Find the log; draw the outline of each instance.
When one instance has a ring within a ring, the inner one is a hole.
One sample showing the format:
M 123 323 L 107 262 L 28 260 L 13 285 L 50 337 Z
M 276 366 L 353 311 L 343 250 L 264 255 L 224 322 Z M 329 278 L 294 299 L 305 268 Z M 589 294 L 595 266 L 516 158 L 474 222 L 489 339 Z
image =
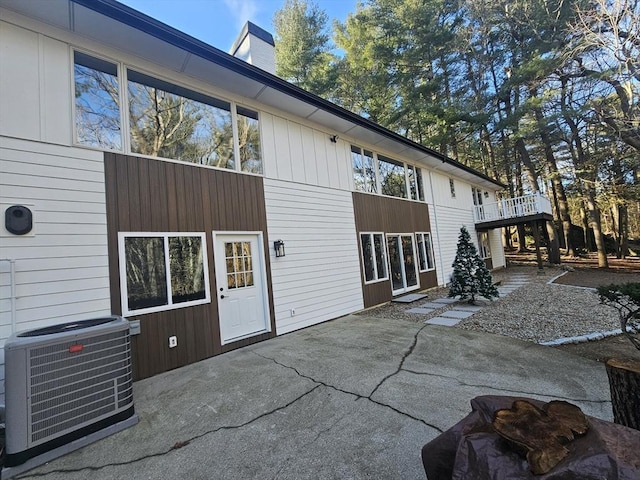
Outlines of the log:
M 611 359 L 606 362 L 606 369 L 609 381 L 614 419 L 614 422 L 640 431 L 640 362 L 636 361 Z
M 517 400 L 513 404 L 511 409 L 498 410 L 495 414 L 492 424 L 496 432 L 515 446 L 516 451 L 524 451 L 531 470 L 534 474 L 543 474 L 548 472 L 560 462 L 570 451 L 564 446 L 574 439 L 576 434 L 581 435 L 588 431 L 588 420 L 579 407 L 563 401 L 553 401 L 546 404 L 541 409 L 524 400 Z

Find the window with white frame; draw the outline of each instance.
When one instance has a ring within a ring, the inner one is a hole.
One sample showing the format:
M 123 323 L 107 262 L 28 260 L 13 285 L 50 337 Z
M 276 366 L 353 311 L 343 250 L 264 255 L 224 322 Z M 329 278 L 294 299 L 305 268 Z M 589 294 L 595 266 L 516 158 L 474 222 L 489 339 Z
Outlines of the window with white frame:
M 383 233 L 360 233 L 362 253 L 363 267 L 365 279 L 365 283 L 370 283 L 389 279 L 388 274 L 385 242 Z
M 123 315 L 147 313 L 196 305 L 210 302 L 210 296 L 205 233 L 168 233 L 122 232 L 119 235 L 119 258 L 121 282 L 122 310 Z
M 83 145 L 158 157 L 245 172 L 262 174 L 263 170 L 258 113 L 254 111 L 157 78 L 80 52 L 74 52 L 75 108 L 76 142 Z M 126 143 L 123 135 L 122 123 L 128 126 L 129 132 Z M 126 73 L 126 82 L 119 77 L 119 71 Z M 120 83 L 126 84 L 126 88 L 121 88 Z
M 456 196 L 455 183 L 453 178 L 449 178 L 449 182 L 451 198 L 456 198 Z
M 485 259 L 491 257 L 491 253 L 489 239 L 488 232 L 479 232 L 477 235 L 478 240 L 479 254 L 481 258 Z
M 376 160 L 373 153 L 352 144 L 351 149 L 352 168 L 355 190 L 372 193 L 379 193 L 383 195 L 401 198 L 406 198 L 417 201 L 425 202 L 425 193 L 422 169 L 413 165 L 403 163 L 378 154 Z
M 418 167 L 414 167 L 413 165 L 407 165 L 407 174 L 409 183 L 410 197 L 413 200 L 425 201 L 424 186 L 423 187 L 422 169 Z
M 356 146 L 351 146 L 351 154 L 355 190 L 359 191 L 375 193 L 377 192 L 377 186 L 376 171 L 373 153 Z
M 398 161 L 379 155 L 378 156 L 378 165 L 380 177 L 381 193 L 384 195 L 402 198 L 407 198 L 407 192 L 405 170 L 404 164 Z
M 122 150 L 120 99 L 117 64 L 93 57 L 76 51 L 74 57 L 75 103 L 75 116 L 76 122 L 75 135 L 77 143 L 94 147 L 112 150 Z
M 417 243 L 418 248 L 419 268 L 420 272 L 423 272 L 435 269 L 435 266 L 433 252 L 431 237 L 430 233 L 426 232 L 427 233 L 416 233 Z

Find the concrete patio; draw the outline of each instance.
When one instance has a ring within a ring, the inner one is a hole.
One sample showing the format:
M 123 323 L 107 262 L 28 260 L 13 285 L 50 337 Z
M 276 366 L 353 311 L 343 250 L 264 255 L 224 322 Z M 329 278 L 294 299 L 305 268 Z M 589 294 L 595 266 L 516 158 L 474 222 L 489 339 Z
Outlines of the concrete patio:
M 357 316 L 347 316 L 135 383 L 135 403 L 140 422 L 133 427 L 23 474 L 18 478 L 72 479 L 156 479 L 160 478 L 219 479 L 425 479 L 420 457 L 421 447 L 470 413 L 469 401 L 477 395 L 517 395 L 545 400 L 562 399 L 578 405 L 586 414 L 612 420 L 605 366 L 546 347 L 505 337 L 404 320 Z

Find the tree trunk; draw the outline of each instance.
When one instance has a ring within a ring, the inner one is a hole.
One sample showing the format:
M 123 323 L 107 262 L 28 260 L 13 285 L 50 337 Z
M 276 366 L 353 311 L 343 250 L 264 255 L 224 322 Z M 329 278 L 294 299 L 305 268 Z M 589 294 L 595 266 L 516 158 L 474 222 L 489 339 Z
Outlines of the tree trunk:
M 562 223 L 563 237 L 567 255 L 575 256 L 575 249 L 572 244 L 570 236 L 571 228 L 571 219 L 569 213 L 569 207 L 564 187 L 561 176 L 558 169 L 548 125 L 540 107 L 535 107 L 534 111 L 541 138 L 544 148 L 546 162 L 548 170 L 553 186 L 553 191 L 557 198 L 558 214 L 558 218 Z M 532 90 L 533 97 L 537 95 L 536 90 Z
M 595 251 L 595 247 L 593 244 L 591 235 L 589 235 L 590 229 L 589 225 L 587 212 L 586 210 L 584 201 L 581 201 L 580 210 L 580 214 L 582 225 L 583 230 L 584 246 L 588 252 Z
M 559 244 L 557 231 L 555 225 L 552 221 L 545 222 L 547 231 L 548 239 L 547 250 L 549 263 L 556 265 L 561 263 Z
M 526 245 L 526 239 L 525 228 L 524 224 L 518 224 L 517 226 L 518 248 L 517 252 L 520 253 L 524 253 L 528 251 Z
M 640 431 L 640 362 L 624 361 L 613 359 L 609 359 L 606 364 L 606 368 L 609 380 L 613 412 L 614 422 Z
M 600 212 L 595 199 L 595 190 L 590 186 L 585 187 L 586 199 L 589 216 L 589 222 L 590 226 L 593 230 L 597 250 L 598 262 L 598 268 L 608 268 L 608 262 L 604 240 L 602 233 L 600 216 Z
M 503 245 L 503 246 L 507 251 L 511 251 L 513 247 L 512 245 L 510 227 L 503 227 L 502 231 Z

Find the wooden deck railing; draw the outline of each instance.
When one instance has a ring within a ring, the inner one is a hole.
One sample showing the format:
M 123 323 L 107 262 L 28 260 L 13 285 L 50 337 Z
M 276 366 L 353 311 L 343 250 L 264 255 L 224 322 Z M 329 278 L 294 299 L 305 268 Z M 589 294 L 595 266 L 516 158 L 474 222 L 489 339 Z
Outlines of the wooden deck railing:
M 474 217 L 475 223 L 479 223 L 488 222 L 539 214 L 543 213 L 552 214 L 550 199 L 538 193 L 535 194 L 512 198 L 504 199 L 494 203 L 488 203 L 474 206 Z

